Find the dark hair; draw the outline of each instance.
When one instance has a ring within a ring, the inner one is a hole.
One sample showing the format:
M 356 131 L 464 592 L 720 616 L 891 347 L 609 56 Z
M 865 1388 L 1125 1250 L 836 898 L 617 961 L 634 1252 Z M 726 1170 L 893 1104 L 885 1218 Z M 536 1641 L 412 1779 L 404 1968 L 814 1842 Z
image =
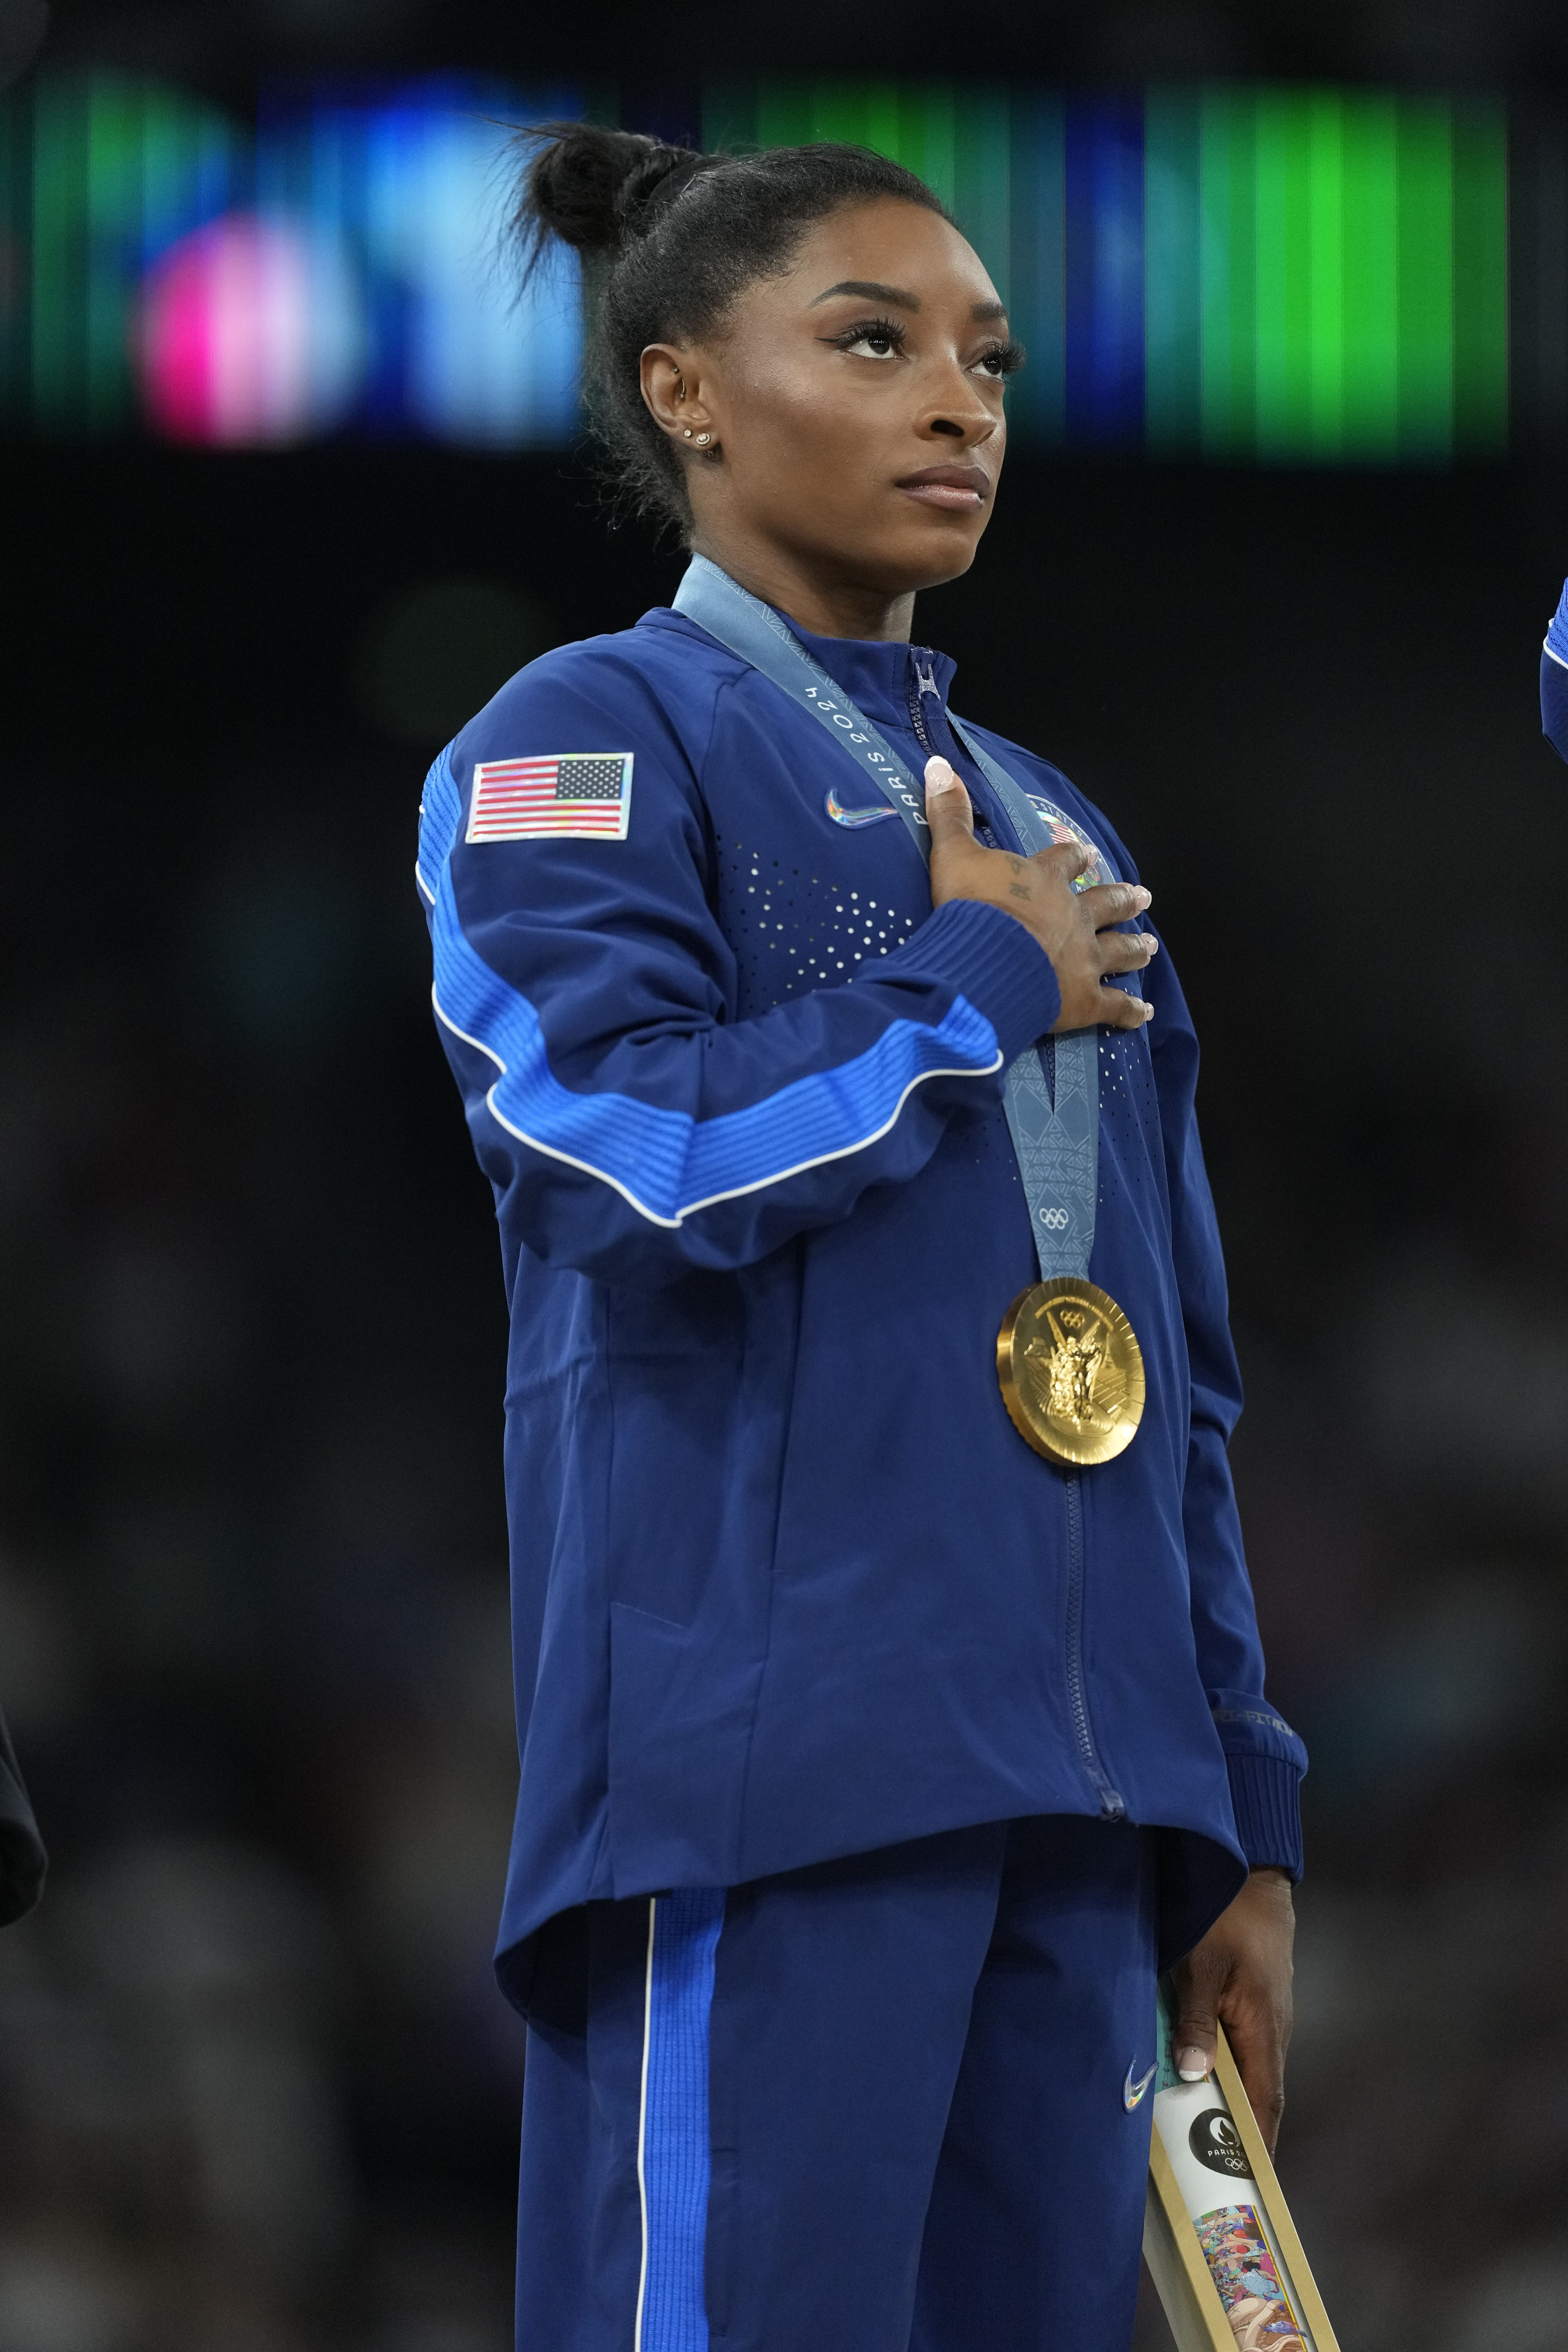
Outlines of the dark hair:
M 847 205 L 891 196 L 950 217 L 934 194 L 910 171 L 866 148 L 827 142 L 742 154 L 700 154 L 646 136 L 578 122 L 551 122 L 519 134 L 527 155 L 510 225 L 528 275 L 542 265 L 556 240 L 583 256 L 587 320 L 584 385 L 588 422 L 618 499 L 687 531 L 691 520 L 684 462 L 646 408 L 640 391 L 640 354 L 649 343 L 698 338 L 719 327 L 740 293 L 754 280 L 784 268 L 808 226 Z

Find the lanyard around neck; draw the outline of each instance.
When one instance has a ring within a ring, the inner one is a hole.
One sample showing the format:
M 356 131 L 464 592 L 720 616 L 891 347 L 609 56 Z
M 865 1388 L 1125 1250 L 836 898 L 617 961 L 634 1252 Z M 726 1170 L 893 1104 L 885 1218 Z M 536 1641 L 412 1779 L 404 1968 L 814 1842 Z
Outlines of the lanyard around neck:
M 1036 1045 L 1017 1056 L 1005 1074 L 1005 1112 L 1028 1209 L 1042 1279 L 1066 1275 L 1087 1276 L 1094 1239 L 1098 1184 L 1099 1032 L 1092 1027 L 1054 1038 L 1054 1088 Z M 928 867 L 931 834 L 924 816 L 924 791 L 908 766 L 773 608 L 752 596 L 708 559 L 694 555 L 673 602 L 674 608 L 770 680 L 819 722 L 875 783 L 900 818 Z M 950 712 L 950 723 L 1005 808 L 1026 854 L 1052 845 L 1051 821 L 1035 802 Z M 1097 850 L 1102 870 L 1110 872 L 1109 860 Z

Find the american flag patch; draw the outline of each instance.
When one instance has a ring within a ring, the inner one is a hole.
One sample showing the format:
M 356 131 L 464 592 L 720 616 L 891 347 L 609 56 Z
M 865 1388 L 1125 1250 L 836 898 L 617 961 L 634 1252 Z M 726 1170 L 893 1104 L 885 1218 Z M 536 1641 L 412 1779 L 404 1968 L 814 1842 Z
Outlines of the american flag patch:
M 616 839 L 626 837 L 634 755 L 627 753 L 575 753 L 483 762 L 476 765 L 466 839 L 469 843 L 565 835 L 591 835 Z

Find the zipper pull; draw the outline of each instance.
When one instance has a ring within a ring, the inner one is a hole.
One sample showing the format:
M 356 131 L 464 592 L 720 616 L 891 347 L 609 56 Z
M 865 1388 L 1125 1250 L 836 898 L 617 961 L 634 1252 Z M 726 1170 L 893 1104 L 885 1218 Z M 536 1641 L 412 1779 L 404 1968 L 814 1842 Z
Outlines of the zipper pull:
M 921 669 L 920 653 L 916 651 L 913 656 L 915 662 L 918 691 L 922 698 L 928 695 L 940 699 L 940 693 L 934 675 L 934 656 L 927 656 L 931 666 Z

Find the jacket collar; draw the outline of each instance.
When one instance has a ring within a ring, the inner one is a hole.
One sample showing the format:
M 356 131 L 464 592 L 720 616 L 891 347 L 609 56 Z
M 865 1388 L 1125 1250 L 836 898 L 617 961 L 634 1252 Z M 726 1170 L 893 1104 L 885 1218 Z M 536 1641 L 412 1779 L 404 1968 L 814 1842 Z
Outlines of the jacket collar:
M 935 677 L 938 695 L 945 710 L 950 685 L 957 666 L 950 656 L 926 647 L 885 641 L 842 640 L 818 636 L 805 630 L 787 614 L 780 614 L 802 644 L 867 718 L 879 725 L 891 725 L 909 731 L 910 693 L 917 690 L 917 674 Z
M 829 638 L 813 635 L 775 607 L 786 626 L 869 720 L 910 731 L 910 696 L 921 676 L 933 677 L 944 714 L 956 664 L 951 656 L 927 646 L 891 642 Z M 689 631 L 708 642 L 707 634 L 684 614 L 661 606 L 642 615 L 638 625 Z

